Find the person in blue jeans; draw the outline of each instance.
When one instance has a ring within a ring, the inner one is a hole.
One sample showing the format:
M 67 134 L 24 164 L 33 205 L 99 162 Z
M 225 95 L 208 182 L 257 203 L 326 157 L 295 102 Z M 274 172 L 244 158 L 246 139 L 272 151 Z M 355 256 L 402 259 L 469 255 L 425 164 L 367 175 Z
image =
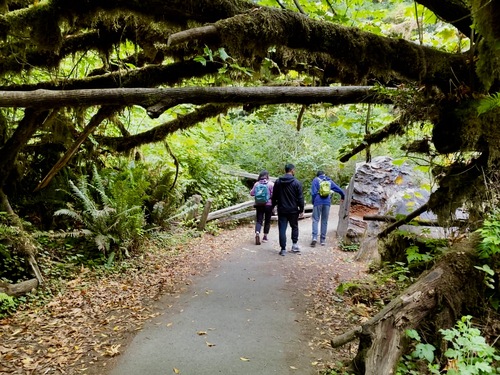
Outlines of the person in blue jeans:
M 279 255 L 285 256 L 286 252 L 286 232 L 288 224 L 290 223 L 292 244 L 291 253 L 301 253 L 298 244 L 299 232 L 298 219 L 303 216 L 304 208 L 304 201 L 302 185 L 294 176 L 295 172 L 295 167 L 292 163 L 285 166 L 285 175 L 279 178 L 275 181 L 272 199 L 272 204 L 273 210 L 277 205 L 279 238 L 280 250 Z
M 346 197 L 342 189 L 332 181 L 329 177 L 325 175 L 324 171 L 319 170 L 311 185 L 311 193 L 313 206 L 312 223 L 312 235 L 311 248 L 316 245 L 318 238 L 318 225 L 321 220 L 320 238 L 320 243 L 323 247 L 326 243 L 326 236 L 328 224 L 328 220 L 331 203 L 331 198 L 334 192 L 339 194 L 342 200 Z M 320 183 L 327 180 L 330 184 L 330 194 L 323 198 L 320 194 Z

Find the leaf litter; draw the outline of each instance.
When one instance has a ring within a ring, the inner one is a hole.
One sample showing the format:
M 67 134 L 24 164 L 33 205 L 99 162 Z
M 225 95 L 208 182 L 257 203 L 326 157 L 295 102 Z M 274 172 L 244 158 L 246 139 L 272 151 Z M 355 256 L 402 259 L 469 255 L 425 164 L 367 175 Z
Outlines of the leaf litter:
M 240 243 L 246 243 L 252 240 L 253 226 L 245 225 L 235 229 L 221 231 L 218 236 L 204 234 L 172 249 L 157 249 L 151 246 L 126 272 L 98 277 L 86 268 L 73 280 L 67 282 L 63 290 L 46 305 L 18 312 L 14 315 L 0 320 L 0 374 L 101 374 L 111 359 L 122 352 L 131 338 L 144 324 L 160 314 L 155 308 L 155 302 L 164 294 L 179 295 L 190 283 L 191 277 L 207 271 Z M 366 277 L 364 264 L 352 262 L 354 254 L 340 251 L 335 243 L 330 246 L 310 250 L 313 256 L 289 257 L 282 263 L 288 280 L 302 289 L 301 303 L 306 303 L 306 313 L 302 323 L 310 326 L 310 339 L 308 345 L 319 356 L 310 364 L 320 371 L 333 368 L 338 362 L 352 358 L 357 348 L 354 342 L 337 349 L 330 348 L 330 339 L 361 323 L 361 316 L 356 314 L 354 307 L 347 298 L 340 299 L 335 290 L 342 281 L 361 279 Z M 240 357 L 242 361 L 250 360 L 245 357 Z M 175 367 L 173 373 L 181 373 Z

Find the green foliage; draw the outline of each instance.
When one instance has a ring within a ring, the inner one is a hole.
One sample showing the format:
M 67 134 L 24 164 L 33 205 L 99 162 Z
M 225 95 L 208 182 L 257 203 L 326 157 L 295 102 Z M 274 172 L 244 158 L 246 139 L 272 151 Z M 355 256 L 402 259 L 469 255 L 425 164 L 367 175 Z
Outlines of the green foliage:
M 472 316 L 464 316 L 453 329 L 440 330 L 445 340 L 452 345 L 443 353 L 447 358 L 456 364 L 456 369 L 450 368 L 447 373 L 452 375 L 467 374 L 496 374 L 500 373 L 500 368 L 496 368 L 492 366 L 493 362 L 500 360 L 500 356 L 496 355 L 496 350 L 491 346 L 487 344 L 479 329 L 473 327 L 471 322 Z
M 476 233 L 479 233 L 481 239 L 478 245 L 478 253 L 480 258 L 484 259 L 493 257 L 495 255 L 500 253 L 500 211 L 496 210 L 485 219 L 481 228 L 477 229 Z
M 480 100 L 478 105 L 477 107 L 477 111 L 478 115 L 481 115 L 485 113 L 493 110 L 499 107 L 500 107 L 500 92 L 499 92 L 492 94 Z
M 475 266 L 473 267 L 484 272 L 485 274 L 484 278 L 484 282 L 487 287 L 491 289 L 495 289 L 494 280 L 495 271 L 492 269 L 486 264 L 482 266 Z
M 16 310 L 17 304 L 14 298 L 4 293 L 0 292 L 0 318 L 3 318 L 8 316 L 14 311 Z
M 388 276 L 392 278 L 394 278 L 400 282 L 403 282 L 408 283 L 413 281 L 413 277 L 411 276 L 411 272 L 408 266 L 403 262 L 395 262 L 394 264 L 390 264 L 387 266 L 389 269 Z
M 55 216 L 65 216 L 81 227 L 67 235 L 74 236 L 81 236 L 91 239 L 99 250 L 112 261 L 115 256 L 121 258 L 128 255 L 129 250 L 135 248 L 143 232 L 144 218 L 143 211 L 140 206 L 129 206 L 126 198 L 121 198 L 119 194 L 127 195 L 123 191 L 115 190 L 111 187 L 113 180 L 103 180 L 95 168 L 90 185 L 85 178 L 81 178 L 77 186 L 73 182 L 69 181 L 73 197 L 79 207 L 75 209 L 70 202 L 67 209 L 61 209 L 55 212 Z M 113 190 L 117 195 L 112 195 Z
M 11 225 L 8 219 L 8 215 L 4 212 L 0 212 L 0 279 L 13 283 L 22 280 L 29 278 L 30 274 L 30 268 L 26 261 L 24 256 L 18 252 L 16 246 L 20 237 L 20 230 L 17 226 Z
M 409 266 L 410 265 L 415 262 L 429 262 L 435 258 L 430 254 L 428 253 L 421 253 L 419 247 L 415 245 L 414 245 L 407 248 L 406 253 Z
M 218 71 L 220 75 L 216 78 L 216 82 L 218 85 L 226 83 L 232 83 L 234 79 L 238 79 L 241 74 L 251 77 L 253 73 L 251 69 L 244 67 L 239 65 L 235 59 L 228 55 L 224 48 L 220 48 L 216 51 L 212 51 L 209 47 L 205 46 L 204 51 L 204 55 L 195 56 L 194 60 L 200 63 L 206 67 L 207 61 L 214 62 L 218 62 L 221 66 Z
M 444 370 L 440 371 L 438 362 L 436 364 L 434 353 L 436 349 L 433 345 L 421 342 L 419 334 L 414 330 L 407 330 L 406 334 L 412 341 L 414 348 L 410 355 L 406 355 L 400 360 L 396 374 L 400 375 L 407 374 L 417 375 L 422 373 L 422 366 L 425 366 L 428 372 L 433 374 L 466 375 L 475 375 L 500 374 L 500 368 L 496 368 L 494 365 L 500 358 L 493 347 L 487 344 L 479 329 L 473 327 L 471 322 L 472 316 L 464 316 L 457 323 L 454 328 L 439 330 L 447 344 L 448 348 L 443 354 L 447 358 L 448 362 Z
M 354 252 L 359 250 L 360 244 L 358 243 L 347 243 L 343 241 L 341 241 L 340 240 L 339 245 L 340 250 L 347 252 Z

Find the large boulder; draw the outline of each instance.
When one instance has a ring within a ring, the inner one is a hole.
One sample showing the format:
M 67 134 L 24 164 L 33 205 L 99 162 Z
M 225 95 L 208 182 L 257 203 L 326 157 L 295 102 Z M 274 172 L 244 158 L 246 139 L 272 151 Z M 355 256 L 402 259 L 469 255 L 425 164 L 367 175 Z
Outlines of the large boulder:
M 374 158 L 370 163 L 358 163 L 354 174 L 347 190 L 347 197 L 341 206 L 337 234 L 342 242 L 346 244 L 360 244 L 356 260 L 370 260 L 377 261 L 381 258 L 378 253 L 377 236 L 386 224 L 378 221 L 369 221 L 363 220 L 363 216 L 372 216 L 376 215 L 397 217 L 399 215 L 407 215 L 427 202 L 430 194 L 428 188 L 429 184 L 424 175 L 412 168 L 406 163 L 399 165 L 394 164 L 392 158 L 384 156 Z M 435 220 L 435 215 L 431 212 L 421 214 L 420 219 Z

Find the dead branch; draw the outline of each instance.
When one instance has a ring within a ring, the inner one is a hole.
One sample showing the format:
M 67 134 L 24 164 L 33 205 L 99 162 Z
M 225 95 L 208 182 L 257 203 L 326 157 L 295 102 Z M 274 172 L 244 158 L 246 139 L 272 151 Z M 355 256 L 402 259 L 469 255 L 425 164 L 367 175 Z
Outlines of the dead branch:
M 218 36 L 218 31 L 216 27 L 212 25 L 207 25 L 209 26 L 204 26 L 190 29 L 186 30 L 176 33 L 170 35 L 167 41 L 167 46 L 173 46 L 185 42 L 192 40 L 200 39 L 200 38 L 204 40 L 209 37 Z
M 345 333 L 330 340 L 330 345 L 331 343 L 332 348 L 337 348 L 346 344 L 352 341 L 358 337 L 362 330 L 362 328 L 361 327 L 357 327 Z
M 34 190 L 35 192 L 40 190 L 46 187 L 57 173 L 69 162 L 80 146 L 88 137 L 103 121 L 114 113 L 117 109 L 117 107 L 101 107 L 97 113 L 93 116 L 89 123 L 85 128 L 78 138 L 58 161 L 51 169 L 40 183 Z
M 374 133 L 365 135 L 363 142 L 361 143 L 349 152 L 341 156 L 340 161 L 343 162 L 347 162 L 349 159 L 373 144 L 379 143 L 390 136 L 400 134 L 403 130 L 401 121 L 394 121 L 385 127 Z
M 428 202 L 427 202 L 419 208 L 406 216 L 406 217 L 402 219 L 397 221 L 390 225 L 378 234 L 378 238 L 384 238 L 390 233 L 399 227 L 403 225 L 408 223 L 421 214 L 429 210 L 429 206 Z

